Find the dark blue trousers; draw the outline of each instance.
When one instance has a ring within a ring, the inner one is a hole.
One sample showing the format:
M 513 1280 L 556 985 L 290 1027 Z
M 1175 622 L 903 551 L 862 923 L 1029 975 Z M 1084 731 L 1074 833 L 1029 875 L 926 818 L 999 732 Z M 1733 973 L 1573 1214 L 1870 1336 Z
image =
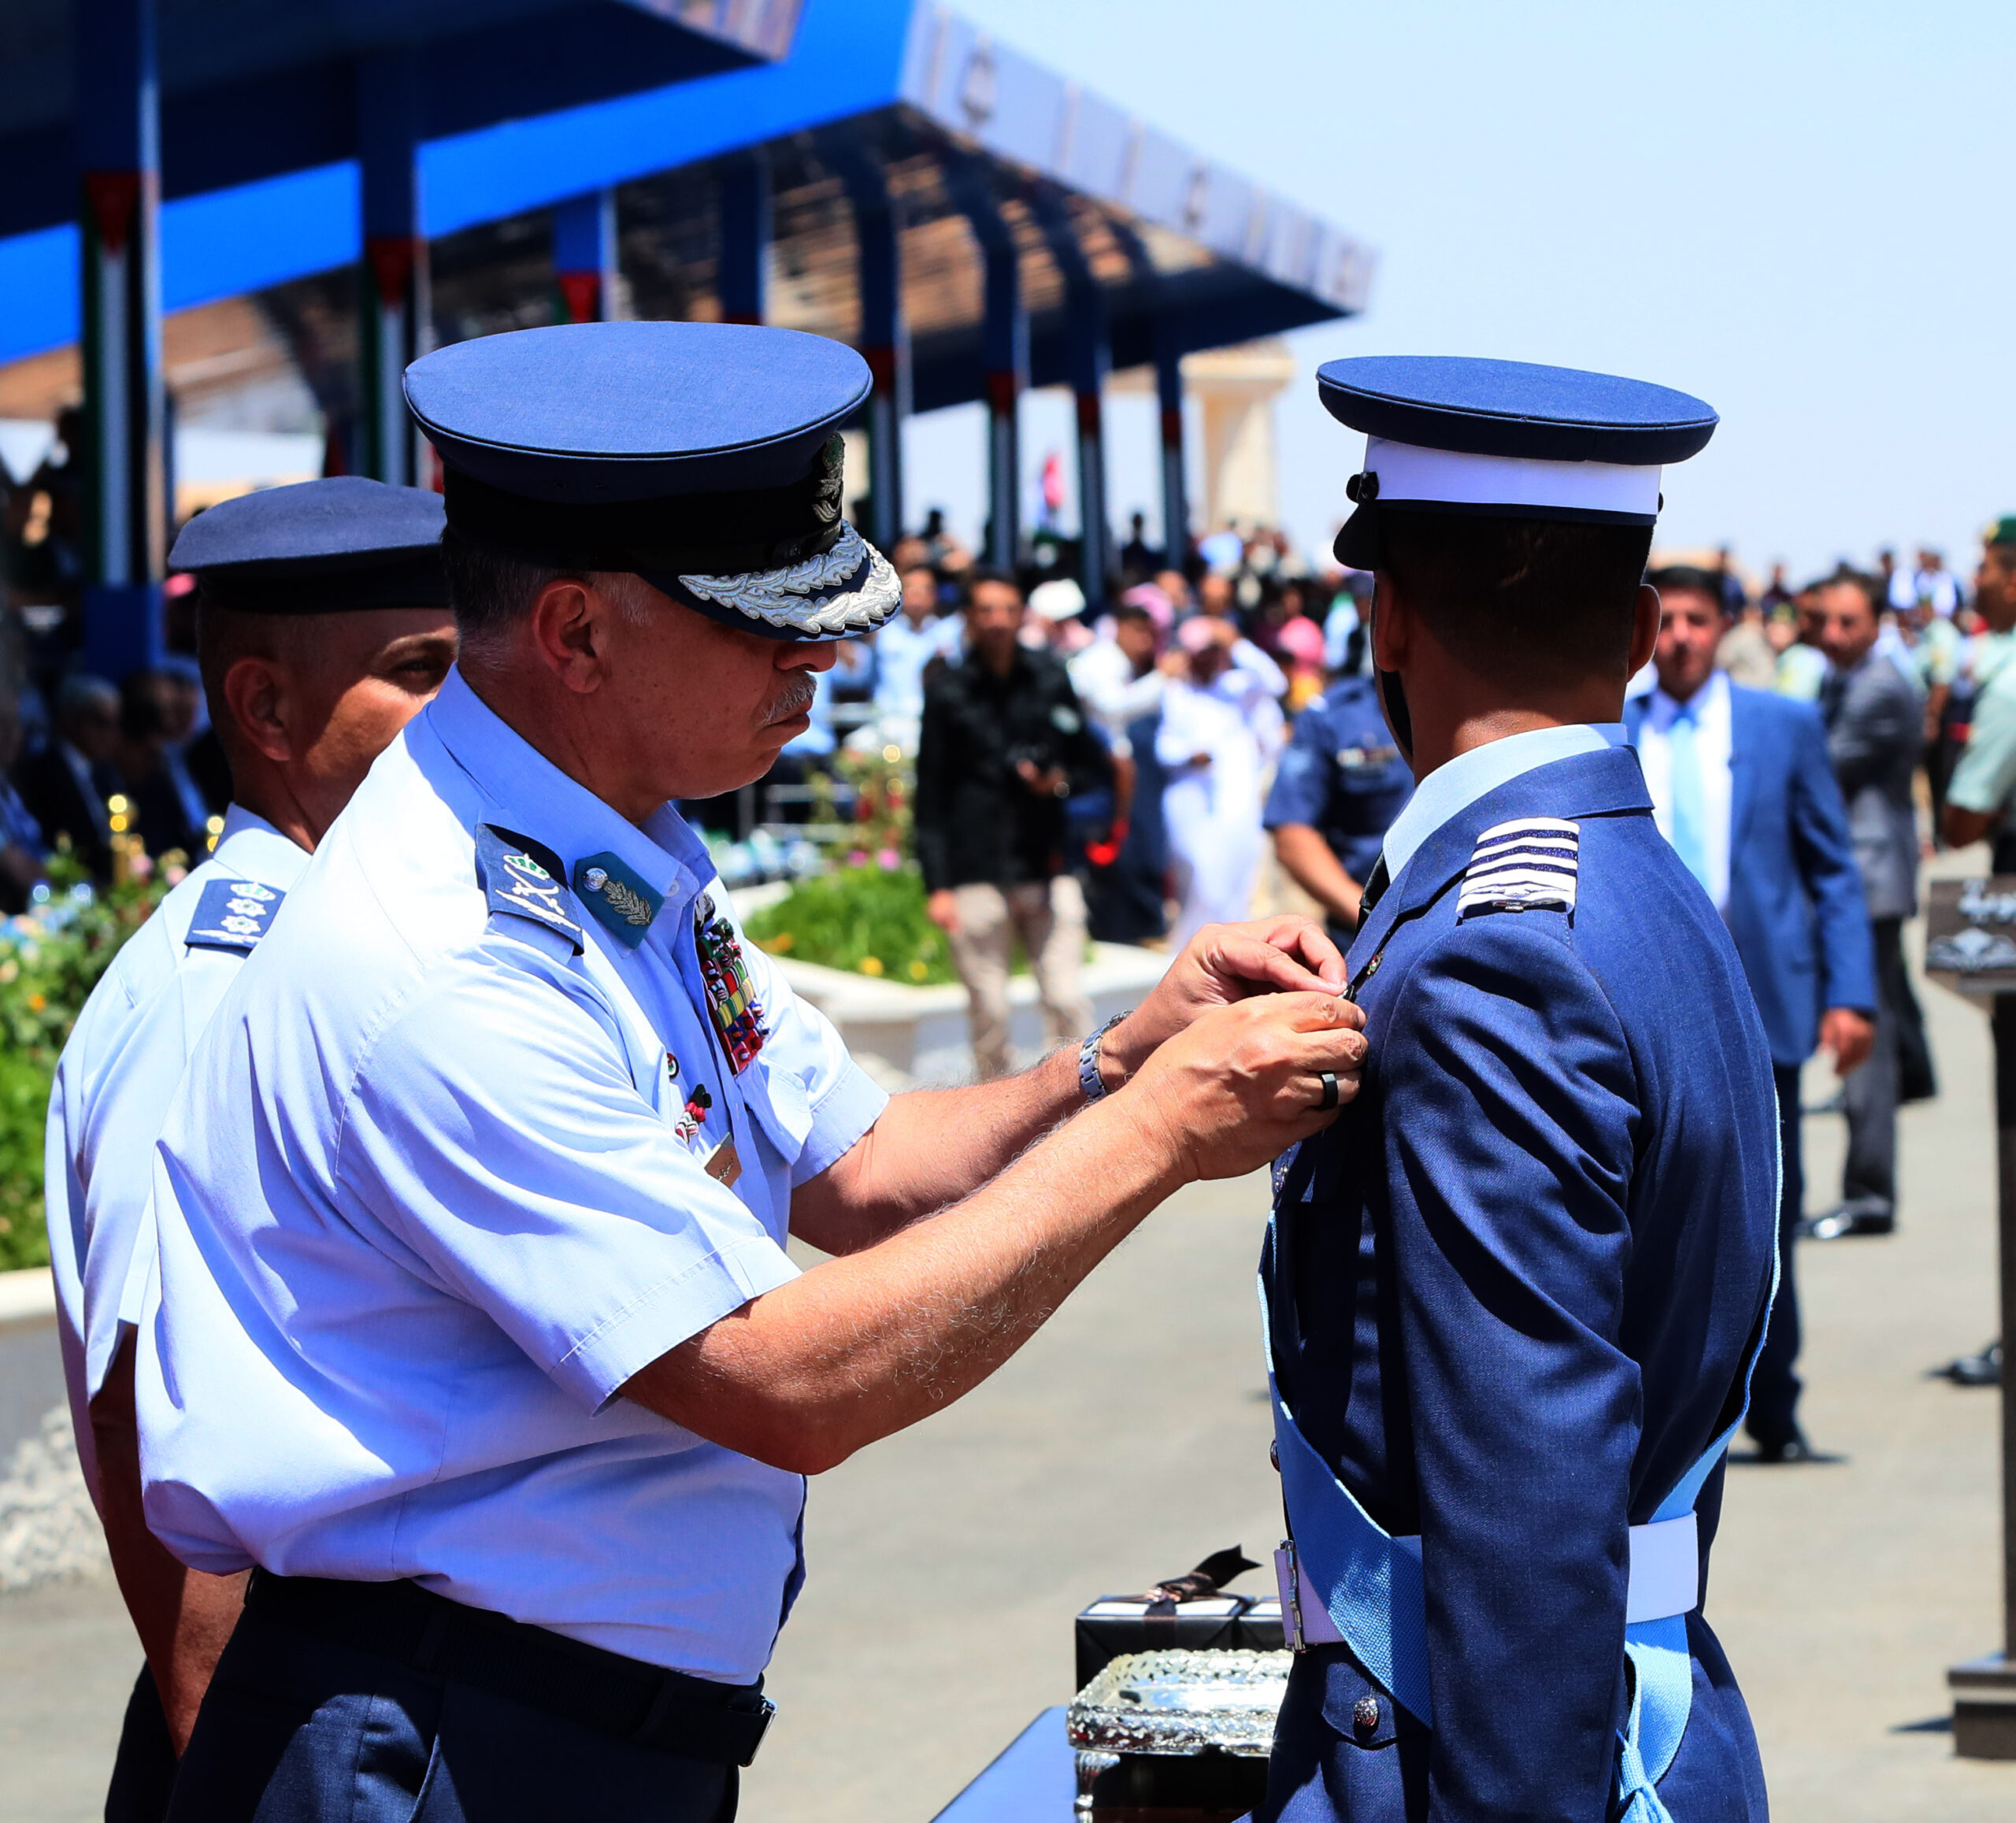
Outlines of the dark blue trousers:
M 156 1684 L 144 1662 L 129 1697 L 105 1806 L 105 1823 L 161 1823 L 168 1808 L 177 1768 L 172 1739 Z
M 169 1823 L 731 1823 L 737 1805 L 737 1769 L 675 1757 L 385 1658 L 300 1633 L 248 1609 L 239 1621 L 210 1685 L 176 1781 Z
M 1788 1442 L 1796 1430 L 1796 1408 L 1802 1385 L 1794 1369 L 1800 1347 L 1800 1321 L 1794 1272 L 1796 1225 L 1800 1218 L 1803 1199 L 1799 1066 L 1773 1065 L 1778 1102 L 1783 1175 L 1779 1229 L 1779 1282 L 1766 1339 L 1754 1370 L 1745 1430 L 1760 1444 L 1769 1449 Z

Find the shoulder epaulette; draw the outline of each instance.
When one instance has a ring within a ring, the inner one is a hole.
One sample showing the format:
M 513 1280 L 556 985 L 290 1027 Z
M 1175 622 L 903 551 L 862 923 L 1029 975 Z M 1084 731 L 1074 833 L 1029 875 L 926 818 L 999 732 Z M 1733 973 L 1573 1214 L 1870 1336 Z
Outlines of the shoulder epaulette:
M 248 954 L 266 932 L 285 895 L 282 891 L 252 880 L 217 880 L 206 885 L 184 941 L 188 946 Z
M 1573 821 L 1540 817 L 1508 820 L 1480 833 L 1462 881 L 1458 902 L 1458 919 L 1490 913 L 1550 910 L 1572 915 L 1575 907 L 1579 858 L 1579 825 Z
M 583 928 L 574 914 L 574 899 L 565 880 L 565 866 L 554 853 L 543 844 L 501 827 L 482 823 L 476 831 L 476 863 L 478 884 L 486 893 L 491 913 L 525 919 L 567 937 L 577 954 L 583 950 Z

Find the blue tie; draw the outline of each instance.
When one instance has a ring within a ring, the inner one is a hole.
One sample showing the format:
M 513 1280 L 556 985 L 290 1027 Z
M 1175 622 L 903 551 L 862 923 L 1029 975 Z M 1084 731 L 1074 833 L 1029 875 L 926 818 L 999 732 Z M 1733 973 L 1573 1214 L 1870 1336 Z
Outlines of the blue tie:
M 1669 731 L 1671 798 L 1671 843 L 1683 863 L 1712 897 L 1709 872 L 1705 796 L 1696 739 L 1697 729 L 1694 706 L 1681 705 Z

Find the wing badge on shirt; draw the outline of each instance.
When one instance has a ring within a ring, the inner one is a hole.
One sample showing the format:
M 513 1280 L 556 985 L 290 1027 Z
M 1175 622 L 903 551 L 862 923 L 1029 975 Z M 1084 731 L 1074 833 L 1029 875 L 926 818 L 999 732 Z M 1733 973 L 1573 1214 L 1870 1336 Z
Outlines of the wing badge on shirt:
M 478 883 L 487 895 L 491 911 L 524 919 L 565 936 L 578 955 L 583 949 L 583 929 L 572 913 L 573 901 L 565 883 L 565 865 L 550 849 L 523 836 L 495 825 L 483 824 L 477 827 L 476 857 Z
M 765 1042 L 762 1008 L 755 999 L 735 928 L 727 918 L 717 913 L 712 897 L 704 893 L 695 902 L 694 924 L 696 948 L 710 1017 L 736 1074 L 746 1069 L 760 1052 Z
M 249 954 L 265 935 L 285 896 L 283 891 L 254 881 L 219 880 L 206 885 L 184 941 L 187 946 L 229 951 L 242 955 Z

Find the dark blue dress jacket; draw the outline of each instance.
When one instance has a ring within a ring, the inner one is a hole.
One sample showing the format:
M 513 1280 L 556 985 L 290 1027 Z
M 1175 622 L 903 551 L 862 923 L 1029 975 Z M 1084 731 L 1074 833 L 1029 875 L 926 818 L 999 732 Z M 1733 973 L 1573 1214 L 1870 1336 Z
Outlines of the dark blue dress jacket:
M 1815 1050 L 1822 1011 L 1837 1006 L 1873 1013 L 1875 1006 L 1873 941 L 1844 801 L 1830 764 L 1826 733 L 1818 711 L 1810 705 L 1731 684 L 1732 787 L 1728 926 L 1762 1017 L 1775 1063 L 1796 1066 Z M 1649 699 L 1641 697 L 1626 703 L 1624 722 L 1634 743 L 1643 726 Z
M 1292 1295 L 1300 1336 L 1275 1368 L 1307 1440 L 1387 1532 L 1422 1538 L 1433 1732 L 1397 1708 L 1339 1646 L 1311 1649 L 1295 1662 L 1258 1821 L 1604 1823 L 1611 1806 L 1625 1684 L 1628 1539 L 1736 1415 L 1767 1307 L 1777 1223 L 1777 1117 L 1770 1052 L 1728 932 L 1655 827 L 1635 751 L 1621 747 L 1541 765 L 1474 802 L 1426 840 L 1373 912 L 1349 954 L 1371 1049 L 1362 1092 L 1284 1182 L 1307 1190 L 1277 1219 L 1295 1223 Z M 1660 1793 L 1677 1823 L 1764 1819 L 1763 1778 L 1748 1715 L 1721 1649 L 1698 1610 L 1686 1622 L 1694 1660 L 1692 1717 Z M 1581 830 L 1575 909 L 1458 912 L 1459 890 L 1480 832 L 1510 818 L 1569 818 Z M 1722 1488 L 1718 1467 L 1698 1503 L 1703 1588 Z

